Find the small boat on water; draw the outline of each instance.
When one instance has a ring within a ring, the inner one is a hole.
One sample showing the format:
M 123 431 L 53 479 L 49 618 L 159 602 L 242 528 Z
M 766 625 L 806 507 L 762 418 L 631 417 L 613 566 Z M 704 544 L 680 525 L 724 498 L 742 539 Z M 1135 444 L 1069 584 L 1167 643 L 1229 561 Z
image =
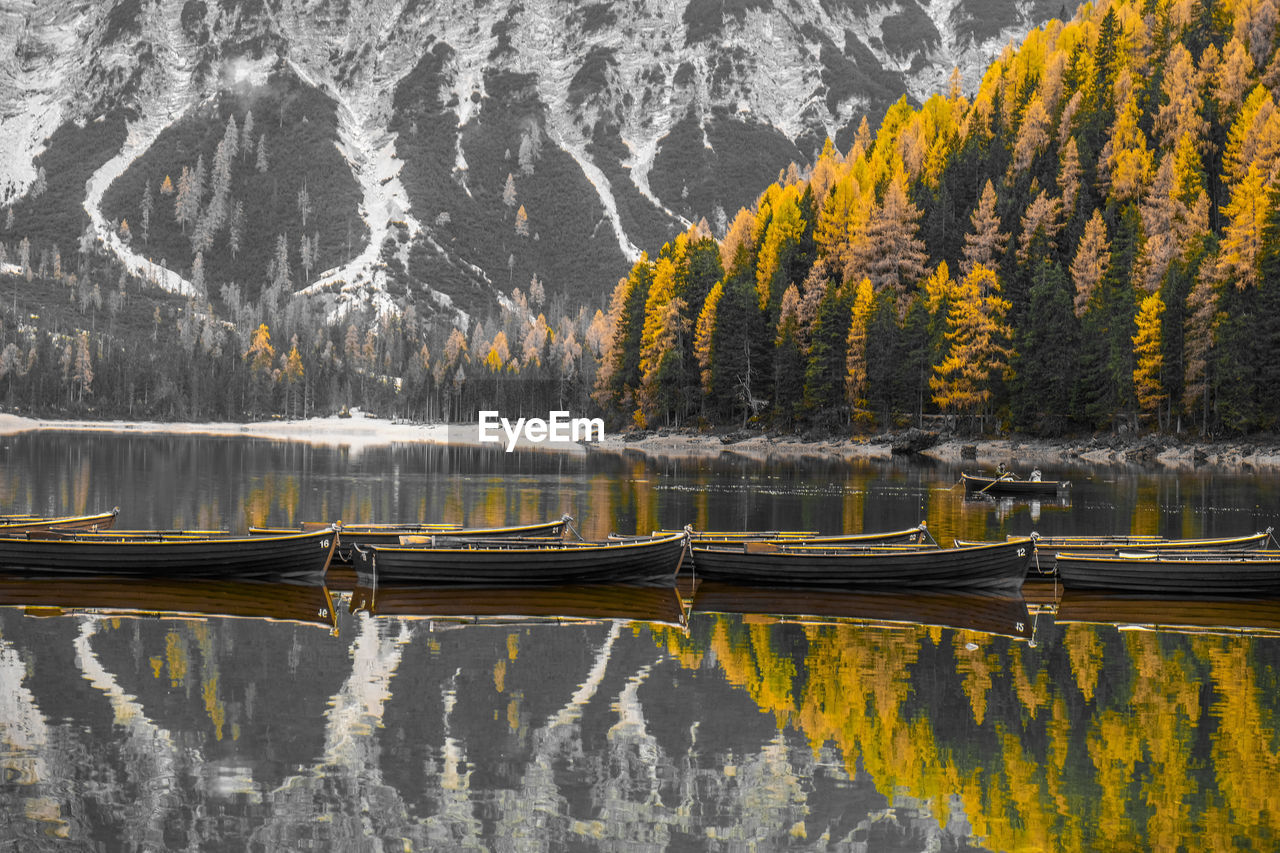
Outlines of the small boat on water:
M 812 625 L 854 623 L 880 627 L 904 628 L 913 626 L 944 627 L 1012 637 L 1025 640 L 1031 638 L 1032 624 L 1026 602 L 1017 590 L 926 590 L 909 592 L 810 588 L 789 590 L 772 587 L 745 586 L 709 581 L 699 585 L 691 603 L 693 612 L 738 614 L 780 622 Z
M 16 515 L 0 517 L 0 536 L 6 536 L 14 533 L 55 528 L 79 530 L 110 530 L 114 525 L 119 513 L 118 507 L 108 512 L 78 516 L 48 517 Z
M 241 618 L 309 624 L 336 630 L 336 616 L 329 591 L 323 586 L 270 583 L 234 580 L 169 580 L 161 578 L 126 578 L 96 575 L 43 578 L 0 574 L 0 607 L 21 608 L 28 617 L 48 617 L 90 615 L 145 618 Z
M 0 571 L 38 577 L 95 574 L 118 577 L 232 579 L 322 585 L 337 541 L 336 528 L 328 527 L 316 531 L 278 536 L 242 537 L 216 531 L 122 531 L 96 532 L 57 530 L 33 531 L 0 536 Z
M 948 549 L 909 545 L 848 545 L 777 542 L 720 543 L 691 548 L 692 574 L 702 580 L 754 585 L 854 588 L 885 588 L 903 591 L 926 588 L 1018 588 L 1024 579 L 1033 550 L 1032 540 L 1028 536 L 1001 543 Z
M 1053 496 L 1070 488 L 1070 481 L 1061 481 L 1034 479 L 1020 479 L 1011 473 L 1004 473 L 994 476 L 987 476 L 961 472 L 961 478 L 967 494 L 1014 495 L 1030 496 L 1035 495 L 1044 495 Z
M 1086 589 L 1157 594 L 1238 595 L 1265 595 L 1280 596 L 1280 551 L 1270 550 L 1249 551 L 1118 550 L 1108 555 L 1059 551 L 1056 560 L 1057 570 L 1065 590 Z
M 1129 535 L 1067 536 L 1033 536 L 1036 550 L 1029 568 L 1028 578 L 1049 578 L 1057 575 L 1056 564 L 1058 554 L 1065 551 L 1080 554 L 1110 555 L 1120 550 L 1163 551 L 1249 551 L 1263 548 L 1271 537 L 1273 531 L 1269 528 L 1265 532 L 1233 537 L 1186 539 L 1167 539 L 1161 536 Z M 992 543 L 988 542 L 956 539 L 955 543 L 957 547 Z
M 921 523 L 914 527 L 895 531 L 846 534 L 827 534 L 811 531 L 689 531 L 691 545 L 698 546 L 705 544 L 778 541 L 794 543 L 849 545 L 912 544 L 923 545 L 934 544 L 925 524 Z M 652 535 L 668 535 L 681 532 L 672 530 L 654 531 Z M 634 538 L 614 534 L 611 538 L 621 539 Z
M 412 618 L 463 624 L 494 624 L 597 621 L 618 621 L 661 624 L 687 628 L 685 606 L 674 586 L 641 587 L 600 584 L 535 588 L 523 587 L 444 587 L 437 585 L 392 585 L 370 590 L 357 587 L 352 598 L 352 609 L 363 609 L 378 617 Z
M 353 547 L 375 545 L 392 546 L 401 544 L 404 536 L 427 537 L 506 538 L 561 537 L 573 518 L 565 515 L 555 521 L 487 528 L 465 528 L 461 525 L 450 523 L 390 523 L 386 524 L 368 523 L 349 524 L 338 522 L 332 526 L 309 521 L 296 528 L 249 527 L 250 536 L 277 536 L 309 531 L 331 526 L 338 527 L 339 533 L 335 562 L 349 565 L 354 562 Z
M 386 584 L 411 584 L 513 586 L 539 586 L 589 584 L 617 584 L 673 587 L 687 548 L 687 535 L 680 533 L 667 536 L 640 538 L 626 541 L 582 542 L 553 539 L 457 537 L 443 537 L 434 544 L 429 543 L 392 546 L 355 546 L 355 569 L 360 586 L 380 587 Z
M 1070 590 L 1063 592 L 1054 621 L 1061 624 L 1076 623 L 1113 626 L 1121 630 L 1141 630 L 1190 634 L 1208 634 L 1238 636 L 1280 637 L 1280 598 L 1236 597 L 1212 597 L 1201 594 L 1180 596 Z

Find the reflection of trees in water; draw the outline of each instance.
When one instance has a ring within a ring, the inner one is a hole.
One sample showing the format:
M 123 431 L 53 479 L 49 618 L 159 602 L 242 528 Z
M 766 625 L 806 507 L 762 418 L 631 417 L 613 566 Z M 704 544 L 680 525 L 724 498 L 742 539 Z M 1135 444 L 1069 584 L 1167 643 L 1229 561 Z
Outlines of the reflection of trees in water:
M 1278 696 L 1274 684 L 1278 643 L 1263 639 L 1114 631 L 1104 626 L 1066 625 L 1038 648 L 972 632 L 920 628 L 891 631 L 853 625 L 809 627 L 789 640 L 754 625 L 718 616 L 703 630 L 717 668 L 781 726 L 792 726 L 814 745 L 832 744 L 850 777 L 868 773 L 879 793 L 895 806 L 915 802 L 935 815 L 948 845 L 971 833 L 996 849 L 1118 849 L 1138 839 L 1151 849 L 1262 849 L 1270 846 L 1280 826 L 1280 760 L 1275 749 Z
M 1267 849 L 1280 821 L 1280 761 L 1274 751 L 1278 641 L 1129 631 L 1080 624 L 1053 626 L 1037 647 L 977 632 L 909 625 L 897 630 L 863 624 L 782 625 L 729 616 L 697 617 L 689 632 L 612 623 L 578 634 L 553 625 L 525 627 L 492 688 L 487 681 L 503 648 L 468 625 L 443 634 L 409 630 L 406 620 L 352 616 L 345 682 L 329 681 L 322 742 L 277 784 L 254 779 L 255 768 L 293 754 L 255 731 L 244 740 L 281 751 L 242 768 L 217 761 L 218 673 L 233 674 L 234 624 L 201 622 L 186 629 L 204 661 L 198 666 L 176 650 L 167 675 L 134 697 L 104 663 L 125 651 L 103 640 L 110 624 L 85 616 L 66 637 L 75 658 L 69 676 L 105 699 L 113 726 L 51 725 L 36 705 L 17 627 L 0 639 L 0 763 L 11 783 L 0 789 L 0 813 L 15 832 L 62 832 L 74 843 L 96 838 L 138 849 L 258 842 L 267 848 L 511 850 L 739 848 L 957 849 L 979 841 L 993 849 L 1110 849 L 1132 841 L 1155 848 Z M 228 693 L 228 727 L 273 728 L 275 708 L 235 709 Z M 431 757 L 402 773 L 386 751 L 415 740 Z M 408 648 L 425 652 L 425 674 L 402 670 Z M 495 746 L 508 720 L 515 737 Z M 392 702 L 414 709 L 388 718 Z M 149 667 L 141 647 L 134 652 L 142 672 Z

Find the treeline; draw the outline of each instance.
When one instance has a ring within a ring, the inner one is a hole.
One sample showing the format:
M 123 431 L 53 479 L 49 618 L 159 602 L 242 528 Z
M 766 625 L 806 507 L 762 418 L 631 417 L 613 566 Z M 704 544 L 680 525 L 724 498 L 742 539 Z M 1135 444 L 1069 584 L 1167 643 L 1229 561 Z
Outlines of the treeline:
M 1220 433 L 1275 429 L 1280 415 L 1280 228 L 1277 12 L 1272 0 L 1234 0 L 1224 3 L 1116 0 L 1083 7 L 1071 23 L 1051 22 L 993 63 L 972 99 L 957 84 L 913 110 L 903 101 L 888 111 L 873 137 L 865 121 L 848 153 L 829 144 L 810 168 L 791 168 L 736 217 L 720 242 L 698 228 L 636 264 L 614 293 L 597 398 L 620 422 L 648 426 L 704 421 L 869 430 L 943 415 L 964 428 L 1012 427 L 1041 435 L 1124 426 Z
M 400 313 L 332 315 L 333 302 L 265 286 L 260 300 L 245 299 L 238 284 L 221 286 L 216 304 L 182 299 L 123 273 L 113 259 L 88 254 L 74 255 L 65 264 L 56 246 L 35 251 L 25 239 L 17 248 L 0 243 L 0 254 L 13 259 L 0 279 L 0 399 L 9 410 L 28 414 L 200 421 L 325 416 L 356 407 L 381 415 L 424 421 L 472 421 L 481 408 L 543 417 L 551 407 L 586 412 L 606 329 L 603 312 L 567 308 L 562 298 L 547 303 L 542 283 L 534 278 L 527 294 L 517 288 L 494 317 L 472 323 L 468 334 L 439 317 L 420 317 L 412 304 Z

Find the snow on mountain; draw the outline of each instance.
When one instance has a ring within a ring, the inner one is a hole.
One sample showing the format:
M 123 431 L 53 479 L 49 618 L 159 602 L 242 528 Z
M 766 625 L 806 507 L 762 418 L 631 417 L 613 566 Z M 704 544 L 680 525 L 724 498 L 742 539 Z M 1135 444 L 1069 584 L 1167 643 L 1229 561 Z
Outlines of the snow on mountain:
M 99 207 L 109 184 L 166 128 L 231 84 L 263 79 L 270 70 L 287 68 L 337 103 L 337 145 L 364 195 L 358 213 L 369 226 L 370 240 L 338 266 L 314 275 L 306 290 L 336 294 L 338 302 L 394 309 L 389 267 L 407 276 L 436 309 L 460 315 L 534 274 L 570 297 L 598 299 L 633 259 L 704 216 L 713 223 L 749 200 L 791 160 L 807 161 L 828 135 L 845 148 L 863 115 L 874 125 L 885 108 L 903 94 L 918 101 L 943 88 L 955 67 L 972 90 L 989 60 L 1010 40 L 1062 9 L 1045 0 L 792 0 L 610 0 L 589 4 L 559 0 L 133 0 L 5 0 L 0 3 L 0 205 L 10 204 L 39 185 L 36 163 L 55 130 L 123 109 L 127 122 L 126 142 L 87 180 L 83 207 L 97 237 L 133 269 L 181 290 L 189 285 L 176 270 L 166 274 L 119 239 Z M 505 175 L 513 174 L 531 233 L 517 239 L 502 197 Z M 571 224 L 570 209 L 587 217 Z

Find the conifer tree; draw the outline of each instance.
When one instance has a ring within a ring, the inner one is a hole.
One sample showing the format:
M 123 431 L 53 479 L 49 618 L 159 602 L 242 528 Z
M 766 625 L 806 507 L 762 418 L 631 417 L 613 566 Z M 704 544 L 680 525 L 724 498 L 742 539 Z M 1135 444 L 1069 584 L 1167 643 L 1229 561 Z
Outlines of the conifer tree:
M 805 368 L 805 358 L 800 333 L 800 298 L 798 288 L 793 283 L 785 291 L 781 301 L 780 316 L 774 340 L 774 406 L 775 418 L 781 425 L 790 425 L 798 419 L 803 398 L 803 388 Z
M 264 174 L 268 171 L 269 162 L 265 135 L 264 131 L 258 139 L 255 167 L 258 174 Z
M 1099 210 L 1095 209 L 1087 225 L 1071 265 L 1071 274 L 1075 287 L 1074 311 L 1077 317 L 1083 316 L 1099 283 L 1108 272 L 1111 256 L 1105 223 Z
M 140 219 L 142 230 L 142 238 L 144 242 L 149 242 L 151 217 L 152 215 L 154 202 L 151 183 L 149 179 L 145 182 L 141 205 L 141 215 Z
M 1139 407 L 1144 414 L 1157 415 L 1166 396 L 1161 378 L 1162 370 L 1161 324 L 1165 306 L 1158 292 L 1147 295 L 1141 303 L 1136 319 L 1137 333 L 1132 337 L 1135 367 L 1133 377 L 1134 388 Z
M 855 425 L 864 428 L 870 425 L 872 419 L 869 409 L 867 334 L 867 327 L 870 317 L 873 299 L 873 289 L 869 279 L 864 278 L 854 288 L 850 325 L 847 338 L 846 377 L 845 391 Z
M 244 121 L 240 131 L 239 150 L 242 162 L 244 158 L 254 147 L 254 118 L 252 109 L 246 111 Z
M 960 265 L 962 273 L 966 275 L 977 265 L 982 265 L 990 269 L 997 269 L 1010 235 L 999 230 L 1000 221 L 996 211 L 997 198 L 992 182 L 989 178 L 983 188 L 980 199 L 970 218 L 972 230 L 964 235 L 964 259 Z
M 1013 354 L 1004 320 L 1009 304 L 998 295 L 999 287 L 994 272 L 979 265 L 956 286 L 954 300 L 948 318 L 948 354 L 929 381 L 934 401 L 943 412 L 964 416 L 981 417 L 989 414 L 998 382 L 1006 378 L 1010 359 Z
M 516 206 L 517 196 L 513 175 L 509 173 L 506 180 L 502 196 L 503 202 L 508 208 L 513 208 Z
M 893 175 L 886 192 L 884 202 L 869 228 L 870 257 L 866 265 L 866 273 L 877 293 L 888 288 L 895 294 L 900 315 L 905 313 L 907 291 L 925 277 L 927 256 L 923 242 L 918 236 L 919 209 L 907 198 L 904 174 L 900 170 Z
M 695 352 L 700 373 L 700 386 L 705 400 L 712 395 L 712 344 L 716 323 L 716 317 L 719 304 L 724 292 L 723 282 L 717 281 L 706 298 L 695 327 Z
M 179 181 L 175 201 L 175 216 L 185 235 L 187 225 L 194 222 L 198 212 L 199 202 L 190 170 L 184 165 Z

